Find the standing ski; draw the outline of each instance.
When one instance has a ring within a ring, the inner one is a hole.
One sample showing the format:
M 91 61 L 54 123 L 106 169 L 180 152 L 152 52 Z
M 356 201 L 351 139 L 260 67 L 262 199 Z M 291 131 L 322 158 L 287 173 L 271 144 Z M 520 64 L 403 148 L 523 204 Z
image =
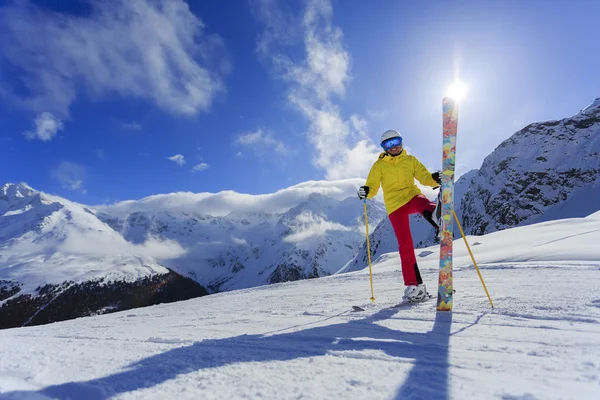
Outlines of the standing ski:
M 442 161 L 441 208 L 440 233 L 440 263 L 437 311 L 452 311 L 453 299 L 452 276 L 453 219 L 454 201 L 454 181 L 456 138 L 458 119 L 458 106 L 453 99 L 446 97 L 443 100 L 443 156 Z

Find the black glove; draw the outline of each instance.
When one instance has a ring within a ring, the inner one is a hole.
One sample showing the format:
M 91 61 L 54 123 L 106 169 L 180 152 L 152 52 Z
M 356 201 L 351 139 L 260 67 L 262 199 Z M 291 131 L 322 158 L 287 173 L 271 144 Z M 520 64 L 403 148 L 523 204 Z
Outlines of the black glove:
M 437 182 L 440 186 L 441 184 L 441 178 L 440 174 L 442 174 L 438 171 L 436 172 L 435 172 L 431 175 L 433 180 Z
M 366 199 L 367 196 L 369 192 L 369 187 L 367 186 L 361 186 L 358 191 L 358 196 L 360 200 Z

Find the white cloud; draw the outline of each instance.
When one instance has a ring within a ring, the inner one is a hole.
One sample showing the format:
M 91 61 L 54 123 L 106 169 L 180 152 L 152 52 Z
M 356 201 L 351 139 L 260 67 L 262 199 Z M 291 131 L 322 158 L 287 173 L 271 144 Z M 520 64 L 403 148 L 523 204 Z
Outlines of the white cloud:
M 256 51 L 263 54 L 267 54 L 271 52 L 271 48 L 280 44 L 291 45 L 301 43 L 301 24 L 297 16 L 288 10 L 289 5 L 285 2 L 281 2 L 276 5 L 277 0 L 251 0 L 252 10 L 257 19 L 261 20 L 266 25 L 266 29 L 260 34 L 256 47 Z
M 87 176 L 87 172 L 84 166 L 68 161 L 62 161 L 57 167 L 50 171 L 51 177 L 59 181 L 62 187 L 67 190 L 78 191 L 84 194 L 88 191 L 83 186 L 84 181 Z
M 134 131 L 141 130 L 141 125 L 135 122 L 130 122 L 132 123 L 123 123 L 121 126 L 122 129 L 126 130 L 130 130 Z
M 283 142 L 275 140 L 272 135 L 263 131 L 262 129 L 258 129 L 258 130 L 240 135 L 235 141 L 236 144 L 245 146 L 257 152 L 262 152 L 265 150 L 271 150 L 280 155 L 286 155 L 287 150 Z
M 179 165 L 179 166 L 183 166 L 185 163 L 184 155 L 178 154 L 175 155 L 170 157 L 167 157 L 167 159 L 172 161 Z
M 205 163 L 201 163 L 196 165 L 192 168 L 193 173 L 194 172 L 199 171 L 202 171 L 209 168 L 209 165 Z
M 354 145 L 354 147 L 345 149 L 337 155 L 337 158 L 327 165 L 327 177 L 330 179 L 341 179 L 350 176 L 364 176 L 363 181 L 367 176 L 370 168 L 380 152 L 379 148 L 372 144 L 372 142 L 365 139 L 360 141 Z
M 223 41 L 218 35 L 203 35 L 204 25 L 183 0 L 110 0 L 89 2 L 90 11 L 85 17 L 47 11 L 25 0 L 10 3 L 0 9 L 0 50 L 7 61 L 17 68 L 28 92 L 25 98 L 5 87 L 0 92 L 13 103 L 37 112 L 49 111 L 63 118 L 68 117 L 70 106 L 81 92 L 94 99 L 111 94 L 151 101 L 161 108 L 175 114 L 192 115 L 209 108 L 216 94 L 224 89 L 222 78 L 231 68 Z
M 232 236 L 231 239 L 233 244 L 237 245 L 241 245 L 244 246 L 248 244 L 248 242 L 244 239 L 239 238 Z
M 205 246 L 209 247 L 218 246 L 227 246 L 227 243 L 226 243 L 222 241 L 209 241 L 205 242 L 196 242 L 195 246 Z
M 363 138 L 367 136 L 367 132 L 368 122 L 364 118 L 359 115 L 355 114 L 354 114 L 350 116 L 350 121 L 354 130 L 358 133 L 361 138 Z
M 49 141 L 53 139 L 56 135 L 58 131 L 63 129 L 63 123 L 57 118 L 49 112 L 43 112 L 36 117 L 35 122 L 35 131 L 28 131 L 24 133 L 25 137 L 30 140 L 37 138 L 43 141 Z
M 292 228 L 293 233 L 283 238 L 283 242 L 294 243 L 299 243 L 311 238 L 318 237 L 326 235 L 330 231 L 351 231 L 351 229 L 338 223 L 327 221 L 322 217 L 311 213 L 312 212 L 305 211 L 296 217 L 293 222 L 295 224 Z
M 106 211 L 116 215 L 127 215 L 133 212 L 153 211 L 159 209 L 176 213 L 181 212 L 195 213 L 199 210 L 204 214 L 216 216 L 224 216 L 234 211 L 245 212 L 263 212 L 267 210 L 274 213 L 286 211 L 305 200 L 314 192 L 340 200 L 350 197 L 356 198 L 357 188 L 364 183 L 364 178 L 349 179 L 326 181 L 308 181 L 268 194 L 254 195 L 239 193 L 232 191 L 224 191 L 217 193 L 198 193 L 184 192 L 155 195 L 135 201 L 129 200 L 110 205 L 89 206 L 100 211 Z M 357 207 L 362 210 L 362 205 L 357 199 Z
M 119 235 L 109 235 L 92 230 L 82 232 L 72 227 L 66 229 L 67 233 L 65 240 L 61 243 L 57 250 L 64 253 L 92 255 L 113 255 L 118 256 L 126 254 L 142 255 L 159 259 L 171 259 L 179 257 L 186 254 L 186 250 L 174 240 L 156 238 L 151 236 L 147 237 L 144 243 L 138 244 L 133 244 L 128 242 Z
M 295 17 L 285 9 L 285 3 L 268 0 L 255 0 L 254 5 L 254 13 L 265 25 L 265 29 L 259 39 L 257 50 L 262 59 L 269 64 L 276 78 L 283 80 L 289 84 L 287 97 L 290 104 L 298 110 L 309 122 L 308 138 L 315 150 L 313 157 L 313 165 L 324 170 L 327 179 L 339 179 L 366 175 L 380 150 L 375 146 L 365 143 L 367 124 L 365 119 L 355 114 L 345 121 L 339 106 L 334 103 L 333 96 L 344 96 L 346 83 L 350 80 L 351 57 L 344 47 L 342 30 L 332 24 L 333 9 L 330 1 L 308 0 L 301 18 Z M 292 55 L 293 47 L 299 44 L 304 46 L 305 59 L 298 61 Z M 360 151 L 367 152 L 363 156 Z M 287 20 L 287 24 L 280 23 Z

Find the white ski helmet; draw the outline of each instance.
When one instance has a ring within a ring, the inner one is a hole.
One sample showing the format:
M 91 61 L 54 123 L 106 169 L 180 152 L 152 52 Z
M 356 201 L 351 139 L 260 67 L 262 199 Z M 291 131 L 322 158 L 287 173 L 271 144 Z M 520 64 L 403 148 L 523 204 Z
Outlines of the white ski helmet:
M 391 139 L 392 138 L 399 137 L 401 140 L 402 138 L 402 137 L 399 132 L 398 132 L 394 130 L 387 130 L 381 135 L 380 144 L 387 140 Z

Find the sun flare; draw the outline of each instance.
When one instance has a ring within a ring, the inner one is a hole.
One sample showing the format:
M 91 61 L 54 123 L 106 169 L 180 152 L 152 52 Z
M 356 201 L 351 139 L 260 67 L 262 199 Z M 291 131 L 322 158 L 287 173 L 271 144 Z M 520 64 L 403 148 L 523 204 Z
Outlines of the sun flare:
M 456 80 L 447 88 L 446 92 L 446 96 L 450 97 L 457 101 L 461 102 L 465 98 L 467 91 L 468 87 L 467 86 L 464 82 L 457 80 Z

